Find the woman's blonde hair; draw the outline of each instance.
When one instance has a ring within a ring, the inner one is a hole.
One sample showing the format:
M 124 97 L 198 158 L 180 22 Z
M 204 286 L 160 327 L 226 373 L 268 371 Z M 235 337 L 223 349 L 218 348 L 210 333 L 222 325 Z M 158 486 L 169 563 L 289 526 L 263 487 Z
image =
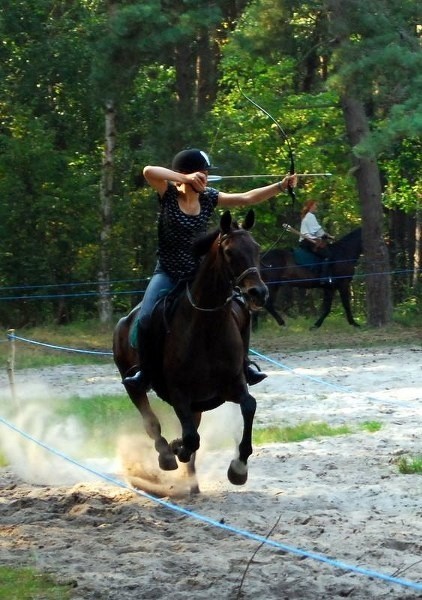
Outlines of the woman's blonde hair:
M 317 204 L 317 201 L 315 200 L 309 200 L 307 201 L 306 201 L 301 211 L 301 218 L 303 219 L 308 212 L 309 212 L 313 205 Z

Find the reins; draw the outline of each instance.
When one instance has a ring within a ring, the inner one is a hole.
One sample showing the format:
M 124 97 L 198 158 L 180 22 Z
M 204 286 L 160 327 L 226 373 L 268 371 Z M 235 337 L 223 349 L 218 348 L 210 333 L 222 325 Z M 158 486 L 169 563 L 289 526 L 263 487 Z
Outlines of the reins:
M 206 312 L 214 312 L 223 309 L 233 298 L 235 294 L 235 290 L 233 290 L 222 305 L 212 308 L 206 308 L 198 306 L 194 301 L 189 288 L 189 284 L 187 281 L 186 286 L 186 294 L 189 302 L 193 308 L 199 311 Z

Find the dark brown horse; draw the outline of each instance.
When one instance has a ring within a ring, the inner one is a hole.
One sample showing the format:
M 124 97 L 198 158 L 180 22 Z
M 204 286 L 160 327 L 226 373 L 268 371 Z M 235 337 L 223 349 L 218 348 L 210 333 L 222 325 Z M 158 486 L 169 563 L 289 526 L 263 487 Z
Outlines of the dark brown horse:
M 194 475 L 194 456 L 200 445 L 198 429 L 202 412 L 213 409 L 228 401 L 239 404 L 243 419 L 243 435 L 238 448 L 238 456 L 232 460 L 228 470 L 228 477 L 232 484 L 241 485 L 247 481 L 247 461 L 252 452 L 252 430 L 256 401 L 249 392 L 244 373 L 244 359 L 249 342 L 250 310 L 263 306 L 269 291 L 259 275 L 259 247 L 248 231 L 254 224 L 254 212 L 249 211 L 242 227 L 238 227 L 227 210 L 221 218 L 219 229 L 205 235 L 196 243 L 194 251 L 203 258 L 200 268 L 192 284 L 186 286 L 169 313 L 169 297 L 157 303 L 152 317 L 151 330 L 155 345 L 153 359 L 152 387 L 159 397 L 172 406 L 181 424 L 181 438 L 168 443 L 161 433 L 161 426 L 150 405 L 146 394 L 138 395 L 128 389 L 128 394 L 142 416 L 147 433 L 154 440 L 160 467 L 165 470 L 178 468 L 175 455 L 180 462 L 187 463 L 190 474 Z M 137 368 L 137 353 L 130 343 L 131 328 L 136 321 L 138 307 L 121 319 L 116 326 L 113 343 L 114 359 L 122 378 Z M 191 492 L 199 491 L 195 478 Z
M 329 263 L 332 279 L 332 285 L 323 285 L 320 276 L 320 269 L 319 260 L 310 254 L 300 257 L 298 252 L 276 249 L 271 250 L 264 254 L 261 261 L 261 275 L 269 289 L 269 296 L 265 306 L 267 310 L 275 319 L 280 326 L 285 324 L 284 320 L 275 308 L 275 303 L 278 292 L 281 287 L 287 285 L 302 288 L 323 288 L 323 302 L 321 315 L 311 328 L 319 328 L 330 312 L 335 292 L 338 291 L 349 323 L 356 327 L 360 326 L 353 318 L 351 307 L 351 296 L 350 287 L 354 274 L 357 262 L 362 252 L 362 243 L 361 228 L 358 228 L 337 241 L 330 245 L 330 256 Z

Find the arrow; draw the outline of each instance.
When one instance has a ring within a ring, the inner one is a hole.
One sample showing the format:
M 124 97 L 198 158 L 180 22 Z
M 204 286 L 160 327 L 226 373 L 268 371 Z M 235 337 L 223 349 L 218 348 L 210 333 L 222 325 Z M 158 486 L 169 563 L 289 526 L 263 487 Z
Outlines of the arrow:
M 280 175 L 258 174 L 253 174 L 249 175 L 236 175 L 228 176 L 208 175 L 208 182 L 215 182 L 227 179 L 257 178 L 284 178 L 286 174 Z M 304 173 L 296 174 L 297 177 L 305 178 L 308 177 L 328 177 L 332 176 L 332 173 L 326 172 L 324 173 Z

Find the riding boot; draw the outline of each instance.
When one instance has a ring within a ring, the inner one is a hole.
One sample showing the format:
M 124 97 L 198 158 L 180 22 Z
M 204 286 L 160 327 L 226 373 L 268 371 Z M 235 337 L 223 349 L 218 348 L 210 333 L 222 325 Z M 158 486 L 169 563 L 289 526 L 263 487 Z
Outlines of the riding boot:
M 123 379 L 123 384 L 132 391 L 140 393 L 145 393 L 151 388 L 151 378 L 149 364 L 149 360 L 150 350 L 148 342 L 148 332 L 143 328 L 138 328 L 138 351 L 139 363 L 141 367 L 133 376 L 128 376 Z
M 332 284 L 331 267 L 330 260 L 329 258 L 325 258 L 321 265 L 320 276 L 320 284 L 323 286 L 328 286 Z
M 123 384 L 128 388 L 133 391 L 143 393 L 147 392 L 150 387 L 150 379 L 148 375 L 142 370 L 138 370 L 134 376 L 128 376 L 123 379 Z
M 268 376 L 262 372 L 256 363 L 252 363 L 249 359 L 245 359 L 244 364 L 244 369 L 246 380 L 249 385 L 254 385 L 259 383 L 264 380 Z

